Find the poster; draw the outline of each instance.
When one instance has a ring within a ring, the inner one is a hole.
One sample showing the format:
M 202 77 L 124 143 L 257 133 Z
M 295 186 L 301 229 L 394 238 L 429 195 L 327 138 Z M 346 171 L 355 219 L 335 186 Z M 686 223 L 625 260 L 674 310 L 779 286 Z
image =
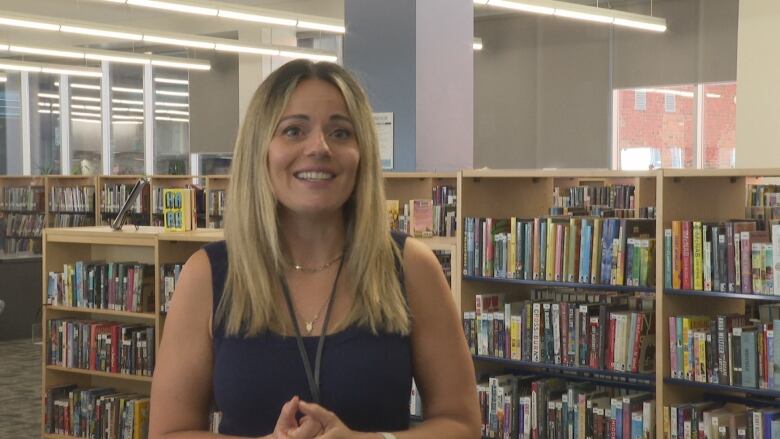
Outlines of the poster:
M 383 113 L 374 113 L 374 118 L 380 153 L 381 164 L 383 169 L 393 169 L 394 137 L 393 139 L 394 128 L 393 117 L 394 113 L 390 112 L 385 112 Z

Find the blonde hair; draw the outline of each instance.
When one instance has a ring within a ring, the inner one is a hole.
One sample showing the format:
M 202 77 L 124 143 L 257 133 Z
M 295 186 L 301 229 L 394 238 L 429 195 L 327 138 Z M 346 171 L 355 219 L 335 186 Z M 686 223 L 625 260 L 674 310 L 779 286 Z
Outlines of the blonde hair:
M 269 75 L 257 89 L 250 103 L 235 145 L 225 212 L 225 236 L 229 261 L 224 289 L 216 314 L 217 322 L 222 324 L 227 335 L 256 335 L 267 330 L 287 330 L 290 325 L 286 307 L 274 300 L 274 291 L 281 291 L 279 275 L 283 267 L 276 198 L 273 194 L 267 161 L 269 145 L 292 93 L 301 82 L 308 79 L 319 79 L 334 85 L 342 94 L 354 127 L 360 158 L 353 192 L 343 208 L 346 221 L 346 237 L 343 269 L 341 276 L 354 294 L 351 310 L 340 326 L 356 324 L 376 333 L 380 330 L 407 335 L 410 330 L 410 317 L 394 261 L 402 256 L 390 234 L 386 213 L 384 187 L 371 108 L 364 90 L 347 71 L 333 63 L 296 60 L 284 65 Z

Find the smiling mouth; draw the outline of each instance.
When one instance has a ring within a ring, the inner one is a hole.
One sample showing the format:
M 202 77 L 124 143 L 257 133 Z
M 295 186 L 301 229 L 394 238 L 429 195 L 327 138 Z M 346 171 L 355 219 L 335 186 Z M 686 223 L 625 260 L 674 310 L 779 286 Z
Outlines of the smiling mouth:
M 305 181 L 324 181 L 333 179 L 336 176 L 333 174 L 328 172 L 318 171 L 302 171 L 294 174 L 295 178 Z

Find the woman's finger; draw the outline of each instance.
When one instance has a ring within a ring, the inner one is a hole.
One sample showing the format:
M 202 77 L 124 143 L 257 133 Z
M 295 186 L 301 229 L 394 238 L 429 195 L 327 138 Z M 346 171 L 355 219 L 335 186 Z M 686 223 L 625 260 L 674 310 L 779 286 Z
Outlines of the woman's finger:
M 310 416 L 306 415 L 300 419 L 298 427 L 293 429 L 289 432 L 289 437 L 292 439 L 307 439 L 317 437 L 323 430 L 323 426 L 316 420 Z
M 335 426 L 340 422 L 337 416 L 316 403 L 311 403 L 300 401 L 298 407 L 301 412 L 311 417 L 322 425 L 326 430 Z

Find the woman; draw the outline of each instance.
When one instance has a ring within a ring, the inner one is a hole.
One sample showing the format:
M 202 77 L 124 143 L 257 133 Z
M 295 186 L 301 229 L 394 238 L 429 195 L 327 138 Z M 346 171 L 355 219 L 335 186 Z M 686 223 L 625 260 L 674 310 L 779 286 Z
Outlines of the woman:
M 474 438 L 479 436 L 479 413 L 474 372 L 455 306 L 437 259 L 424 244 L 388 230 L 383 187 L 371 110 L 364 91 L 339 65 L 296 60 L 277 69 L 257 89 L 236 143 L 226 212 L 225 241 L 209 244 L 192 256 L 182 270 L 166 322 L 152 385 L 150 438 L 183 438 L 216 437 L 206 431 L 209 406 L 212 396 L 222 414 L 219 437 L 310 438 Z M 409 398 L 412 375 L 422 394 L 425 422 L 409 430 Z

